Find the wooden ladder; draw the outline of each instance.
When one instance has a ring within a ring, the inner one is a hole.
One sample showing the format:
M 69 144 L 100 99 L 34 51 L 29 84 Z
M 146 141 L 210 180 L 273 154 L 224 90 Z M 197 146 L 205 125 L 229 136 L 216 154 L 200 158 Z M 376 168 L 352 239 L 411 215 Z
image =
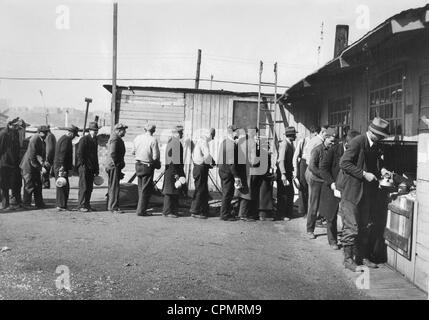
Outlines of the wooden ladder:
M 286 129 L 287 125 L 286 115 L 283 109 L 279 105 L 277 95 L 277 62 L 274 63 L 274 82 L 271 83 L 262 81 L 263 66 L 263 62 L 260 60 L 258 91 L 258 105 L 257 120 L 259 128 L 265 127 L 266 136 L 265 137 L 269 143 L 269 147 L 272 157 L 271 165 L 275 171 L 276 164 L 276 159 L 278 154 L 279 142 L 278 134 L 281 128 L 277 125 L 283 124 Z M 272 100 L 268 100 L 267 97 L 263 97 L 261 93 L 262 87 L 274 87 L 274 95 Z M 260 118 L 261 112 L 265 113 L 265 118 L 267 122 L 262 122 Z M 277 120 L 277 113 L 280 112 L 282 120 Z M 260 138 L 260 129 L 257 137 Z

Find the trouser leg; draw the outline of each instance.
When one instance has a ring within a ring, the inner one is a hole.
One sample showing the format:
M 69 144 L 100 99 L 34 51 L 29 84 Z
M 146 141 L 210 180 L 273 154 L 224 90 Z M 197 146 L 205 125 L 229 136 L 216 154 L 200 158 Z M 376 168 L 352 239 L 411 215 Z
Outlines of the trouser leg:
M 139 198 L 136 212 L 138 215 L 142 215 L 146 214 L 147 208 L 148 210 L 150 198 L 153 191 L 153 171 L 150 171 L 152 172 L 138 177 L 138 186 Z
M 333 218 L 328 220 L 327 223 L 327 230 L 328 242 L 330 245 L 337 244 L 337 216 L 336 214 Z
M 222 203 L 220 216 L 221 218 L 225 218 L 232 215 L 232 204 L 231 204 L 234 194 L 234 179 L 235 178 L 231 177 L 229 178 L 223 179 L 221 180 L 222 184 Z
M 87 190 L 86 171 L 84 167 L 79 167 L 78 171 L 79 173 L 79 183 L 78 200 L 78 204 L 79 208 L 85 208 L 85 197 Z
M 322 184 L 321 182 L 317 182 L 311 179 L 309 179 L 309 199 L 308 203 L 307 224 L 307 232 L 314 232 L 316 223 L 318 210 L 319 206 L 321 187 L 322 189 Z
M 300 195 L 301 200 L 300 201 L 300 213 L 304 215 L 306 215 L 308 211 L 308 185 L 305 176 L 305 172 L 307 168 L 307 165 L 306 160 L 302 159 L 300 162 L 299 166 L 300 166 L 299 174 L 298 178 L 301 186 Z
M 203 203 L 208 200 L 203 198 L 206 196 L 204 183 L 205 181 L 207 186 L 207 183 L 204 178 L 205 171 L 203 166 L 198 165 L 194 165 L 193 172 L 193 174 L 195 189 L 193 196 L 193 199 L 191 205 L 190 212 L 193 214 L 201 214 Z
M 35 203 L 36 207 L 43 207 L 44 205 L 44 203 L 42 193 L 42 188 L 43 188 L 40 174 L 34 174 L 33 178 L 35 183 L 34 195 Z
M 177 214 L 178 210 L 179 203 L 178 198 L 180 196 L 176 195 L 170 195 L 166 194 L 168 195 L 164 195 L 164 202 L 163 213 L 164 215 L 173 214 Z
M 119 210 L 119 205 L 120 183 L 120 174 L 121 170 L 119 168 L 115 167 L 109 170 L 108 171 L 108 204 L 107 209 L 110 211 Z
M 69 181 L 68 177 L 65 177 L 66 181 L 67 182 L 65 186 L 61 187 L 56 187 L 56 206 L 63 209 L 67 208 L 67 205 L 69 196 L 69 192 L 70 188 Z M 55 171 L 55 179 L 58 179 L 58 171 Z
M 341 241 L 343 246 L 349 246 L 353 247 L 356 243 L 358 233 L 357 212 L 357 206 L 349 201 L 342 199 L 340 203 L 340 211 L 342 212 L 342 216 L 343 228 Z
M 22 202 L 21 194 L 22 182 L 22 177 L 21 172 L 19 168 L 14 168 L 13 171 L 11 186 L 12 191 L 12 195 L 14 202 L 16 205 L 20 205 Z

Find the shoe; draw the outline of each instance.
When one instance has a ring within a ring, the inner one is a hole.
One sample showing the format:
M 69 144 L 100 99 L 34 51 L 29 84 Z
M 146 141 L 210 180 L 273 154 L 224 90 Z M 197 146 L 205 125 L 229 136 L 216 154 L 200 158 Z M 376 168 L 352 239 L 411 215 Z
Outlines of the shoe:
M 238 221 L 236 220 L 238 219 L 233 216 L 228 216 L 224 217 L 219 218 L 223 221 Z
M 316 237 L 313 232 L 307 232 L 307 235 L 308 239 L 316 239 Z
M 88 210 L 91 211 L 96 212 L 97 210 L 92 207 L 89 207 Z
M 62 212 L 63 211 L 67 211 L 67 208 L 57 207 L 56 206 L 56 210 Z
M 79 208 L 79 211 L 82 212 L 89 212 L 89 209 L 87 208 L 81 207 L 83 208 Z
M 208 219 L 208 216 L 206 215 L 198 215 L 198 218 L 201 219 Z
M 191 214 L 191 217 L 196 218 L 198 218 L 198 215 L 196 214 Z
M 148 216 L 152 216 L 152 214 L 150 213 L 145 212 L 147 213 L 138 213 L 137 216 L 147 217 Z M 164 216 L 166 216 L 165 214 Z
M 22 207 L 23 209 L 30 210 L 35 208 L 30 204 L 23 204 Z
M 345 268 L 353 272 L 359 272 L 361 271 L 359 267 L 352 258 L 349 258 L 345 260 L 344 263 Z
M 179 218 L 179 215 L 175 214 L 168 214 L 167 216 L 171 218 Z
M 364 258 L 362 261 L 362 264 L 368 267 L 368 268 L 372 268 L 374 269 L 378 268 L 378 265 L 372 262 L 368 259 Z
M 114 214 L 124 214 L 125 212 L 119 209 L 117 210 L 112 210 L 111 212 Z
M 249 217 L 242 219 L 246 222 L 256 222 L 256 219 Z
M 284 217 L 283 220 L 284 221 L 289 221 L 292 219 L 288 217 Z
M 332 250 L 339 250 L 339 246 L 336 244 L 331 244 L 330 246 Z

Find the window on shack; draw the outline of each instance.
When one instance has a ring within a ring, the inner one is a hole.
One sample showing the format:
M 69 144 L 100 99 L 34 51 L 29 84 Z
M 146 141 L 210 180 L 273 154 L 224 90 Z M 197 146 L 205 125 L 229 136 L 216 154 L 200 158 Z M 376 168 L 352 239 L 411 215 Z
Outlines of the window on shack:
M 328 122 L 329 126 L 333 127 L 337 127 L 341 136 L 347 133 L 348 128 L 350 128 L 351 122 L 351 105 L 352 101 L 351 96 L 346 97 L 334 99 L 328 101 Z
M 370 121 L 377 116 L 389 121 L 390 124 L 389 129 L 392 136 L 401 136 L 403 132 L 403 68 L 398 68 L 380 74 L 374 77 L 370 83 L 369 102 L 369 111 Z

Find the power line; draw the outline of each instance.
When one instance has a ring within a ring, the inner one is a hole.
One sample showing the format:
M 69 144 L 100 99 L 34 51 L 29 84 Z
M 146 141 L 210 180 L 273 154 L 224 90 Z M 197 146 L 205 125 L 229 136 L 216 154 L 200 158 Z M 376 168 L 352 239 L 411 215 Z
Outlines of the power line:
M 28 81 L 112 81 L 112 78 L 71 78 L 49 77 L 0 77 L 0 79 L 5 80 Z M 195 81 L 195 78 L 119 78 L 116 80 L 125 81 Z M 204 79 L 200 79 L 200 81 L 223 83 L 235 84 L 246 85 L 257 86 L 260 84 L 255 83 L 235 81 L 224 80 Z M 289 86 L 278 85 L 277 87 L 282 88 L 289 88 Z

